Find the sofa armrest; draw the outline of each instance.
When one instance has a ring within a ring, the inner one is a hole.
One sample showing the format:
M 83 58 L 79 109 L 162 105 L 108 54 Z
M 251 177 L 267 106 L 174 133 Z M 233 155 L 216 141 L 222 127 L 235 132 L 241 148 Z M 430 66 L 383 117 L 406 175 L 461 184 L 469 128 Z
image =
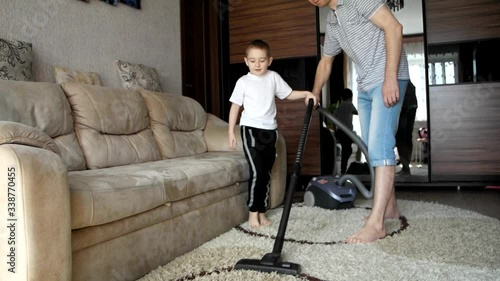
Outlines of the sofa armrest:
M 19 144 L 31 146 L 46 149 L 60 155 L 59 149 L 57 145 L 52 138 L 42 131 L 36 128 L 20 123 L 8 121 L 0 121 L 0 145 L 5 144 Z
M 212 114 L 207 113 L 207 123 L 204 132 L 205 139 L 207 146 L 208 151 L 230 151 L 228 144 L 228 130 L 229 124 L 216 116 Z M 241 136 L 239 132 L 241 128 L 237 125 L 235 128 L 235 133 L 237 140 L 237 151 L 243 151 Z
M 283 136 L 279 133 L 276 150 L 276 158 L 272 170 L 271 175 L 269 206 L 270 208 L 274 208 L 278 206 L 283 202 L 286 188 L 287 166 L 286 144 Z M 207 124 L 204 133 L 208 151 L 231 151 L 228 146 L 228 123 L 211 114 L 207 114 Z M 236 150 L 241 151 L 243 150 L 241 136 L 239 132 L 240 128 L 236 125 L 237 148 Z
M 67 168 L 60 157 L 51 151 L 31 146 L 12 144 L 2 144 L 0 148 L 0 211 L 0 221 L 6 226 L 0 227 L 0 252 L 7 261 L 0 262 L 0 280 L 71 280 L 71 222 L 69 189 L 67 179 Z

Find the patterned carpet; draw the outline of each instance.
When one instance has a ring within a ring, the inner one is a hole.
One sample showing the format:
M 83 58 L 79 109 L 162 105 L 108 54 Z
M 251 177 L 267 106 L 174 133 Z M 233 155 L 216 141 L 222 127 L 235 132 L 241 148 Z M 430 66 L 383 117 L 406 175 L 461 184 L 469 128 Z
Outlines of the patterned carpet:
M 309 207 L 298 204 L 294 205 L 291 212 L 282 256 L 282 260 L 300 264 L 303 270 L 299 276 L 293 276 L 232 269 L 236 262 L 243 258 L 261 259 L 264 254 L 272 251 L 282 211 L 281 207 L 268 213 L 274 225 L 256 230 L 252 229 L 245 223 L 190 252 L 155 270 L 137 281 L 192 280 L 338 280 L 381 280 L 388 281 L 411 280 L 460 280 L 467 281 L 482 280 L 489 281 L 500 280 L 500 221 L 477 213 L 434 203 L 402 200 L 397 201 L 404 217 L 386 222 L 386 227 L 390 235 L 384 239 L 369 244 L 347 245 L 340 242 L 361 227 L 365 216 L 369 214 L 369 208 L 371 201 L 358 199 L 355 203 L 356 207 L 348 210 L 327 210 Z

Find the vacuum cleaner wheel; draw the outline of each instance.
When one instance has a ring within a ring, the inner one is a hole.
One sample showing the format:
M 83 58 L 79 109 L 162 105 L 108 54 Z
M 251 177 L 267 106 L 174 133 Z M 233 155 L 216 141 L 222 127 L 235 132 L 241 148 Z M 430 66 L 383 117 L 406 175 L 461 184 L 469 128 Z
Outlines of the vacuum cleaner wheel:
M 315 197 L 312 191 L 306 191 L 304 195 L 304 204 L 307 206 L 315 206 Z

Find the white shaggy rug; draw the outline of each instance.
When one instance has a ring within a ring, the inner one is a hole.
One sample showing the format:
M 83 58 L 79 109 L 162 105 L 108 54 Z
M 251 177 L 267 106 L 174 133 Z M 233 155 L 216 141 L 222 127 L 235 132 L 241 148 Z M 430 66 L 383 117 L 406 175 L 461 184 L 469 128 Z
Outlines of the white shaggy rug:
M 356 207 L 348 210 L 327 210 L 309 207 L 297 204 L 292 207 L 281 260 L 300 264 L 302 268 L 301 276 L 292 276 L 233 269 L 236 262 L 242 258 L 260 259 L 265 254 L 272 251 L 283 208 L 269 211 L 268 217 L 273 221 L 273 225 L 255 230 L 249 228 L 247 223 L 238 226 L 192 251 L 153 271 L 137 281 L 192 280 L 336 280 L 380 280 L 389 281 L 412 280 L 489 281 L 500 280 L 500 221 L 477 213 L 434 203 L 400 200 L 398 204 L 404 217 L 386 222 L 386 227 L 390 236 L 373 243 L 350 245 L 342 244 L 341 241 L 362 227 L 364 217 L 369 214 L 370 201 L 358 199 L 355 203 Z

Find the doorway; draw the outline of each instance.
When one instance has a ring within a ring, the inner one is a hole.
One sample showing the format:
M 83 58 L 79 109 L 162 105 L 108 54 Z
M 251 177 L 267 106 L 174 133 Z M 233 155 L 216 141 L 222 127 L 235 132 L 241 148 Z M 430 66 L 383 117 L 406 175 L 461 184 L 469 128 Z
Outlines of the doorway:
M 222 8 L 224 0 L 194 0 L 190 1 L 180 1 L 182 73 L 182 93 L 183 95 L 194 99 L 200 103 L 207 113 L 211 113 L 217 116 L 222 116 L 220 95 L 223 82 L 224 67 L 227 55 L 227 46 L 225 33 L 227 29 Z

